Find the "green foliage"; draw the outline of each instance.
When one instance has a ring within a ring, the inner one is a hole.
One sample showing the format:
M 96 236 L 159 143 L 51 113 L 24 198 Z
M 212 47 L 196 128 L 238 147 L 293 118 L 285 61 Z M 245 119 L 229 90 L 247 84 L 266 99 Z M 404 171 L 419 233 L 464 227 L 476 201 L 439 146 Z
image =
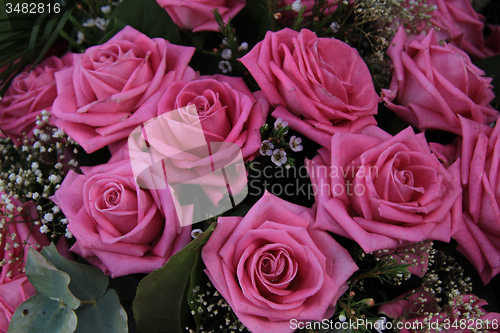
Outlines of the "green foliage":
M 109 280 L 99 269 L 73 262 L 62 257 L 57 251 L 53 243 L 39 253 L 31 248 L 26 262 L 26 274 L 30 282 L 35 288 L 38 294 L 28 299 L 19 306 L 11 320 L 9 327 L 9 332 L 38 333 L 128 333 L 127 316 L 115 291 L 111 289 L 106 292 Z
M 143 333 L 154 332 L 184 332 L 189 317 L 188 294 L 192 276 L 202 272 L 192 273 L 193 267 L 199 267 L 200 262 L 195 266 L 201 253 L 201 249 L 208 239 L 214 228 L 213 224 L 182 250 L 177 253 L 169 259 L 165 266 L 151 273 L 141 281 L 137 290 L 137 295 L 133 304 L 133 311 L 137 324 L 138 330 Z
M 107 27 L 105 37 L 98 43 L 102 44 L 113 36 L 126 25 L 129 25 L 140 31 L 151 38 L 160 37 L 165 39 L 172 43 L 180 44 L 180 37 L 178 28 L 164 9 L 160 7 L 155 0 L 123 0 L 114 10 Z

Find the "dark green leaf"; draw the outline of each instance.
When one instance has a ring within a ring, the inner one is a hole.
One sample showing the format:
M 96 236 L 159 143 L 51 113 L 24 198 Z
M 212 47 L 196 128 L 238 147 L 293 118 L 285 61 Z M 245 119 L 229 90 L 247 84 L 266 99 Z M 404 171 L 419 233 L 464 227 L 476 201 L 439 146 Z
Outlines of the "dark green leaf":
M 212 225 L 208 230 L 201 234 L 182 250 L 170 258 L 165 266 L 151 273 L 140 282 L 133 305 L 134 316 L 136 320 L 138 329 L 141 333 L 164 332 L 185 332 L 186 325 L 189 313 L 189 308 L 187 299 L 187 295 L 190 284 L 190 280 L 191 272 L 201 249 L 208 239 L 213 229 Z
M 13 315 L 10 322 L 8 333 L 71 333 L 75 331 L 77 324 L 77 317 L 74 311 L 66 305 L 42 295 L 34 295 L 19 306 Z
M 81 302 L 69 291 L 68 286 L 70 279 L 68 274 L 60 271 L 50 263 L 39 253 L 36 250 L 30 249 L 26 262 L 26 274 L 30 282 L 35 288 L 38 293 L 63 303 L 74 309 L 78 308 Z
M 78 319 L 78 324 L 75 333 L 128 333 L 127 315 L 120 303 L 117 293 L 113 289 L 109 289 L 103 297 L 100 298 L 93 304 L 80 311 L 77 311 Z
M 43 248 L 41 254 L 52 264 L 59 270 L 67 273 L 70 278 L 69 289 L 74 296 L 83 301 L 93 301 L 103 296 L 108 286 L 109 278 L 108 276 L 104 275 L 100 269 L 71 261 L 61 256 L 58 252 L 53 243 L 51 245 Z

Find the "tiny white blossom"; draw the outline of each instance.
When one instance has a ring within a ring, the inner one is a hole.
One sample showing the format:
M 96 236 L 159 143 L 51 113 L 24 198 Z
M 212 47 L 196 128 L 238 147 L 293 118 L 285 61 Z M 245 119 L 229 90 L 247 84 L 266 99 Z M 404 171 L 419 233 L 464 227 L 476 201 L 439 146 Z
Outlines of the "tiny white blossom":
M 65 133 L 62 129 L 58 129 L 52 136 L 55 138 L 59 138 L 64 136 L 65 134 Z
M 49 230 L 47 226 L 46 225 L 42 225 L 40 228 L 40 232 L 44 234 L 48 232 Z
M 39 168 L 39 164 L 36 162 L 32 162 L 31 166 L 32 170 L 37 170 Z
M 36 136 L 40 135 L 41 131 L 40 129 L 36 128 L 33 130 L 34 135 Z
M 57 213 L 60 212 L 60 208 L 58 206 L 54 206 L 52 209 L 53 213 Z
M 51 136 L 46 133 L 42 133 L 40 136 L 40 138 L 41 140 L 46 142 L 50 140 Z
M 289 145 L 292 150 L 292 151 L 297 152 L 302 151 L 303 147 L 303 146 L 299 144 L 302 142 L 302 141 L 300 137 L 292 136 L 290 139 Z
M 111 8 L 108 4 L 107 6 L 103 6 L 101 7 L 101 11 L 105 14 L 109 14 L 111 12 Z
M 339 320 L 342 322 L 345 322 L 347 318 L 346 317 L 342 312 L 339 316 Z
M 301 12 L 300 11 L 302 7 L 302 5 L 301 0 L 295 0 L 293 4 L 291 5 L 292 9 L 293 10 L 297 12 Z
M 191 234 L 192 238 L 195 238 L 204 231 L 200 230 L 202 229 L 196 229 L 192 230 Z
M 232 55 L 232 51 L 229 49 L 224 49 L 221 54 L 222 58 L 226 60 L 227 60 L 231 59 Z
M 6 205 L 6 209 L 9 211 L 12 211 L 14 209 L 14 205 L 11 203 L 10 203 Z
M 36 200 L 40 197 L 39 193 L 36 192 L 32 194 L 32 198 L 35 200 Z
M 63 164 L 59 162 L 55 164 L 54 167 L 54 168 L 59 169 L 61 169 L 63 166 Z
M 277 166 L 281 166 L 282 164 L 286 163 L 287 160 L 286 153 L 285 151 L 279 149 L 275 149 L 272 154 L 271 157 L 272 162 L 276 164 Z
M 330 26 L 330 28 L 334 33 L 338 32 L 338 31 L 340 27 L 340 25 L 336 22 L 332 22 Z
M 64 218 L 60 220 L 61 223 L 65 225 L 65 224 L 69 223 L 68 222 L 66 218 Z
M 106 28 L 109 20 L 105 20 L 104 18 L 96 18 L 95 21 L 95 25 L 100 29 L 104 31 Z
M 83 32 L 79 31 L 77 33 L 77 38 L 76 43 L 78 44 L 82 44 L 85 39 L 85 34 Z M 54 134 L 53 137 L 55 137 Z
M 274 124 L 274 128 L 277 130 L 282 127 L 287 127 L 288 125 L 289 124 L 285 121 L 281 118 L 281 117 L 277 119 Z M 289 131 L 287 131 L 283 133 L 285 133 L 285 134 Z
M 50 222 L 51 221 L 53 220 L 53 214 L 51 213 L 46 213 L 45 215 L 44 213 L 44 218 L 45 220 Z
M 261 146 L 259 150 L 261 155 L 266 156 L 271 156 L 273 152 L 272 150 L 274 147 L 274 145 L 270 142 L 268 140 L 264 140 L 261 144 Z
M 232 70 L 231 64 L 228 61 L 224 60 L 225 61 L 220 61 L 218 66 L 222 71 L 224 74 L 229 72 L 229 74 Z
M 91 18 L 89 19 L 81 25 L 83 25 L 85 27 L 94 27 L 96 24 L 94 19 Z
M 61 177 L 54 174 L 53 174 L 49 176 L 48 180 L 51 182 L 55 183 L 59 183 L 61 181 Z
M 382 317 L 374 323 L 374 327 L 378 333 L 382 333 L 382 331 L 386 329 L 386 323 L 387 319 L 384 317 Z
M 248 46 L 249 46 L 247 42 L 242 42 L 240 46 L 242 50 L 246 50 L 244 51 L 248 50 Z
M 72 233 L 68 230 L 70 229 L 66 229 L 65 237 L 68 238 L 68 239 L 73 237 Z
M 41 143 L 38 141 L 34 143 L 33 148 L 36 149 L 40 148 L 41 147 Z

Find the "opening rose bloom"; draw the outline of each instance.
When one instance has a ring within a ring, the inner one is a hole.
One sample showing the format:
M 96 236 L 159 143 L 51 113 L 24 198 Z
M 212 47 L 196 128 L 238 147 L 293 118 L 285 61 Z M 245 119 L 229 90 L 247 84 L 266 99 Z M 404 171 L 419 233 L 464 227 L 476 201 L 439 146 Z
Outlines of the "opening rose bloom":
M 265 123 L 269 107 L 266 98 L 259 92 L 252 94 L 241 78 L 221 75 L 201 77 L 193 82 L 178 81 L 171 84 L 157 105 L 151 105 L 158 117 L 154 120 L 144 125 L 144 131 L 151 150 L 163 157 L 169 184 L 187 183 L 200 185 L 215 206 L 227 191 L 226 176 L 234 196 L 242 188 L 246 186 L 247 180 L 243 162 L 257 155 L 261 145 L 260 127 Z M 240 163 L 224 175 L 221 173 L 208 175 L 225 167 L 236 160 L 239 155 Z
M 452 237 L 459 243 L 458 250 L 465 255 L 474 266 L 481 277 L 484 284 L 488 283 L 494 276 L 500 273 L 500 168 L 500 122 L 496 124 L 495 128 L 488 127 L 485 129 L 479 126 L 474 122 L 461 117 L 463 135 L 461 143 L 457 146 L 461 147 L 461 165 L 462 181 L 464 189 L 463 214 L 462 209 L 458 208 L 457 215 L 460 219 L 455 223 Z
M 458 115 L 471 119 L 485 126 L 498 119 L 498 112 L 489 104 L 495 96 L 492 90 L 491 78 L 483 77 L 484 72 L 473 64 L 465 53 L 451 44 L 440 45 L 433 29 L 426 35 L 422 34 L 410 40 L 406 37 L 404 29 L 400 28 L 392 41 L 387 52 L 394 64 L 394 71 L 390 88 L 382 90 L 382 98 L 386 105 L 402 119 L 421 130 L 430 129 L 439 129 L 461 135 L 461 127 Z
M 229 18 L 233 18 L 245 7 L 245 0 L 157 0 L 158 4 L 165 9 L 176 25 L 180 28 L 186 30 L 192 30 L 193 32 L 208 31 L 219 31 L 219 27 L 214 17 L 213 10 L 217 9 L 222 17 L 224 22 L 228 22 Z
M 393 137 L 375 127 L 370 135 L 360 134 L 338 133 L 331 138 L 331 153 L 325 149 L 319 150 L 319 155 L 307 163 L 318 210 L 315 226 L 355 240 L 367 253 L 379 250 L 396 248 L 425 240 L 450 241 L 451 217 L 450 211 L 455 201 L 462 194 L 458 176 L 454 176 L 446 170 L 430 150 L 423 133 L 415 135 L 410 126 Z M 453 167 L 458 169 L 458 162 Z
M 190 227 L 181 228 L 169 189 L 141 189 L 135 181 L 129 159 L 123 159 L 118 161 L 111 160 L 106 164 L 83 169 L 83 175 L 69 171 L 61 186 L 51 198 L 61 209 L 68 221 L 68 228 L 77 240 L 71 249 L 93 265 L 98 267 L 106 274 L 115 277 L 138 273 L 148 273 L 163 266 L 170 257 L 190 242 Z
M 142 117 L 135 115 L 136 110 L 149 99 L 148 103 L 157 103 L 153 95 L 158 92 L 163 93 L 170 83 L 179 79 L 190 80 L 196 77 L 195 72 L 188 64 L 194 52 L 194 48 L 175 45 L 161 38 L 150 38 L 131 27 L 127 26 L 106 43 L 88 48 L 79 61 L 73 66 L 59 72 L 55 76 L 57 87 L 57 97 L 54 103 L 52 113 L 58 117 L 56 125 L 63 130 L 89 153 L 93 152 L 117 141 L 126 138 L 134 128 L 155 116 L 141 113 Z
M 0 332 L 7 332 L 10 320 L 16 309 L 21 303 L 36 293 L 34 288 L 27 279 L 26 275 L 23 271 L 25 261 L 27 257 L 29 246 L 39 250 L 50 243 L 46 236 L 39 232 L 38 227 L 34 227 L 30 221 L 34 221 L 38 218 L 36 206 L 30 201 L 22 204 L 16 199 L 7 197 L 6 193 L 0 192 L 1 193 L 3 202 L 13 204 L 14 208 L 10 211 L 3 204 L 0 208 L 0 213 L 5 221 L 0 229 L 1 236 L 0 241 L 0 256 L 3 264 L 0 268 Z M 18 212 L 16 207 L 24 207 L 24 211 Z M 8 218 L 11 213 L 15 217 Z
M 38 65 L 33 68 L 29 66 L 21 73 L 13 79 L 10 86 L 0 101 L 0 128 L 6 135 L 10 137 L 14 144 L 18 146 L 22 144 L 25 136 L 30 139 L 34 136 L 33 129 L 37 128 L 36 121 L 36 117 L 39 116 L 42 110 L 51 111 L 53 103 L 57 95 L 57 91 L 54 79 L 54 74 L 58 71 L 66 67 L 71 66 L 80 58 L 79 54 L 68 53 L 61 58 L 52 56 L 44 60 Z
M 378 99 L 369 70 L 357 51 L 341 41 L 331 38 L 318 38 L 312 31 L 305 29 L 299 32 L 286 28 L 277 32 L 268 32 L 264 40 L 260 42 L 246 55 L 240 59 L 255 79 L 275 110 L 272 114 L 274 118 L 282 118 L 295 130 L 308 137 L 325 147 L 329 147 L 331 136 L 337 132 L 356 132 L 368 125 L 377 124 L 373 116 L 377 111 Z
M 307 321 L 315 320 L 320 321 L 333 315 L 336 302 L 347 288 L 346 280 L 358 269 L 347 251 L 338 244 L 327 232 L 313 228 L 314 217 L 314 209 L 305 208 L 282 200 L 266 192 L 262 198 L 252 207 L 245 217 L 219 217 L 217 226 L 202 251 L 202 258 L 206 266 L 205 271 L 214 285 L 231 307 L 242 323 L 252 332 L 294 332 L 290 325 L 290 320 Z

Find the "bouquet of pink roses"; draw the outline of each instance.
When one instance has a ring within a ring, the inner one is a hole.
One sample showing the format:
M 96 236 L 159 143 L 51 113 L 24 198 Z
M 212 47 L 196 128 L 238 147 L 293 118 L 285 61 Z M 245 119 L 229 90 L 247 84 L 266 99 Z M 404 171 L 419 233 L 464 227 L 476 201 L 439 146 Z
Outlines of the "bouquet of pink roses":
M 500 274 L 500 89 L 500 5 L 494 1 L 466 0 L 203 0 L 141 0 L 64 2 L 46 3 L 7 2 L 0 7 L 0 256 L 0 332 L 58 333 L 131 332 L 439 332 L 499 331 Z

